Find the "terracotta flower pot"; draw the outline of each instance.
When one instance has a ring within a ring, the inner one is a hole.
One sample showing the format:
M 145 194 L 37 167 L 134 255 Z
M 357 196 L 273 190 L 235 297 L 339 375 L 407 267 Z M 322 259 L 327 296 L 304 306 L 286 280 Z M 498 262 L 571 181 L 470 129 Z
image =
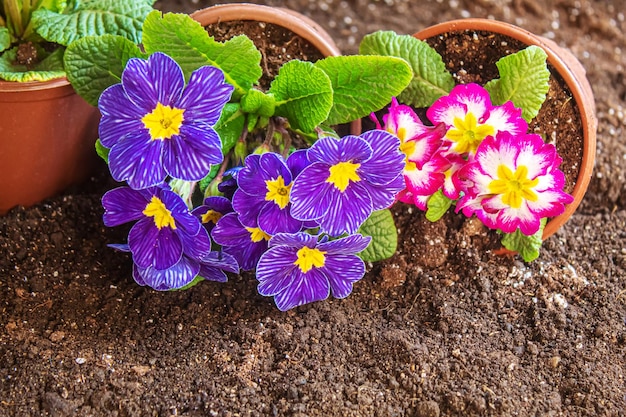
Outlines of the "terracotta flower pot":
M 85 180 L 98 164 L 98 160 L 94 147 L 97 136 L 99 113 L 97 109 L 91 106 L 75 93 L 71 85 L 64 77 L 46 82 L 33 82 L 21 83 L 0 81 L 0 215 L 18 205 L 30 206 L 61 191 L 71 185 Z
M 429 27 L 414 34 L 418 38 L 423 40 L 435 37 L 445 33 L 469 30 L 484 31 L 504 35 L 519 41 L 529 46 L 534 45 L 541 47 L 548 54 L 548 62 L 561 76 L 570 90 L 574 98 L 581 117 L 583 133 L 582 160 L 577 179 L 572 194 L 575 200 L 566 207 L 564 213 L 549 220 L 544 230 L 543 236 L 544 240 L 554 234 L 572 215 L 580 203 L 589 185 L 595 160 L 597 120 L 595 113 L 595 104 L 591 87 L 587 79 L 585 70 L 579 61 L 568 51 L 550 40 L 533 34 L 521 28 L 507 23 L 485 19 L 475 19 L 471 18 L 451 21 Z
M 203 26 L 221 22 L 238 21 L 255 21 L 268 23 L 283 27 L 306 40 L 318 50 L 324 57 L 341 55 L 340 50 L 327 32 L 313 20 L 299 13 L 289 9 L 246 3 L 235 3 L 212 6 L 195 12 L 189 15 Z M 361 120 L 351 122 L 350 129 L 351 133 L 357 135 L 361 133 Z

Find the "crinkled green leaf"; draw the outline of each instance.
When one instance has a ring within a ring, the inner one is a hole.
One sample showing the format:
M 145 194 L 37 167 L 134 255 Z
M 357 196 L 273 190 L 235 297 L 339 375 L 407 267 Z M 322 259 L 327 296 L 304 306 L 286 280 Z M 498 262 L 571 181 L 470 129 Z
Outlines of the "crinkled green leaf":
M 447 69 L 441 57 L 437 51 L 426 43 L 410 35 L 399 35 L 391 31 L 379 31 L 365 36 L 360 45 L 360 54 L 367 55 L 379 55 L 400 57 L 407 61 L 413 70 L 413 78 L 409 85 L 398 97 L 399 101 L 418 107 L 428 107 L 438 98 L 448 94 L 455 85 L 454 79 Z
M 16 47 L 4 52 L 0 58 L 0 79 L 16 82 L 41 81 L 46 81 L 57 78 L 64 77 L 66 74 L 63 67 L 63 48 L 57 49 L 40 62 L 36 64 L 33 68 L 29 68 L 23 65 L 15 65 L 17 49 Z M 42 50 L 38 50 L 39 56 L 46 53 Z
M 365 236 L 371 236 L 372 240 L 366 249 L 358 254 L 365 262 L 375 262 L 390 258 L 396 252 L 398 240 L 397 230 L 391 212 L 386 209 L 373 212 L 360 228 L 358 232 Z
M 512 101 L 515 106 L 522 109 L 522 116 L 528 123 L 537 115 L 546 97 L 549 87 L 550 72 L 547 67 L 547 55 L 543 49 L 534 45 L 515 53 L 501 58 L 496 64 L 501 78 L 492 80 L 484 87 L 489 91 L 493 104 L 501 105 L 508 101 Z
M 271 117 L 274 115 L 276 104 L 274 96 L 271 94 L 266 94 L 259 90 L 255 89 L 250 89 L 241 99 L 241 107 L 244 112 L 253 114 L 257 114 L 264 117 Z
M 0 52 L 1 52 L 9 48 L 11 44 L 11 36 L 9 30 L 5 27 L 0 27 Z
M 331 125 L 346 123 L 366 116 L 373 112 L 379 110 L 390 102 L 392 97 L 399 95 L 408 85 L 412 78 L 412 71 L 407 62 L 401 58 L 370 55 L 368 56 L 342 56 L 330 57 L 317 61 L 315 65 L 326 73 L 332 82 L 333 94 L 333 106 L 326 122 Z
M 114 34 L 126 37 L 137 44 L 141 42 L 141 31 L 143 22 L 147 15 L 153 10 L 151 1 L 143 0 L 130 1 L 126 0 L 81 0 L 70 10 L 60 13 L 45 9 L 40 9 L 33 12 L 31 22 L 36 30 L 45 40 L 67 46 L 78 39 L 89 36 L 108 34 Z
M 227 82 L 235 87 L 233 98 L 238 99 L 258 81 L 262 74 L 262 70 L 260 65 L 261 55 L 250 39 L 245 36 L 237 36 L 224 43 L 216 42 L 200 24 L 187 15 L 170 13 L 163 15 L 159 12 L 155 11 L 146 18 L 143 29 L 143 44 L 146 52 L 151 53 L 159 51 L 168 54 L 181 65 L 187 79 L 194 70 L 206 65 L 210 65 L 220 68 L 224 73 Z
M 430 221 L 434 222 L 440 219 L 445 214 L 452 204 L 453 200 L 445 196 L 441 190 L 436 191 L 429 199 L 427 203 L 427 209 L 425 217 Z
M 530 262 L 536 259 L 539 255 L 540 249 L 542 245 L 542 237 L 544 228 L 546 224 L 546 219 L 541 219 L 541 226 L 538 232 L 531 236 L 525 235 L 518 229 L 514 232 L 509 234 L 504 234 L 501 242 L 506 249 L 514 251 L 520 254 L 525 262 Z
M 269 91 L 275 97 L 277 105 L 275 115 L 286 117 L 292 128 L 306 132 L 311 132 L 320 124 L 326 120 L 333 104 L 333 92 L 331 82 L 326 73 L 309 62 L 294 60 L 284 64 L 271 84 Z
M 97 106 L 98 100 L 101 94 L 107 87 L 120 82 L 122 73 L 129 59 L 135 57 L 146 57 L 133 42 L 120 36 L 110 35 L 83 38 L 73 43 L 67 48 L 64 59 L 68 79 L 72 84 L 77 93 L 83 97 L 90 104 Z

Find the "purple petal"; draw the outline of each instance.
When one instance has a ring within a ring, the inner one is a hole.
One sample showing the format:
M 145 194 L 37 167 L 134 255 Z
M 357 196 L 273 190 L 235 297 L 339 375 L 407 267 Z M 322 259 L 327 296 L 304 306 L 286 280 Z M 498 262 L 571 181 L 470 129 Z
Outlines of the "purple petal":
M 191 75 L 188 84 L 183 93 L 181 98 L 176 107 L 185 109 L 185 120 L 195 123 L 200 123 L 212 126 L 216 124 L 220 117 L 223 107 L 229 100 L 234 89 L 232 85 L 225 83 L 223 72 L 217 68 L 209 66 L 204 66 L 194 71 Z
M 260 160 L 262 155 L 254 154 L 246 157 L 243 168 L 237 173 L 237 183 L 240 189 L 244 191 L 251 196 L 265 197 L 267 190 L 267 188 L 263 176 Z
M 184 84 L 184 78 L 183 73 L 180 67 L 173 59 L 162 53 L 157 52 L 153 54 L 146 60 L 135 58 L 130 58 L 122 75 L 122 84 L 129 99 L 139 107 L 145 111 L 145 114 L 152 112 L 158 103 L 165 105 L 172 105 L 178 101 L 183 90 Z
M 297 260 L 296 249 L 292 247 L 284 246 L 280 246 L 269 249 L 260 259 L 256 271 L 256 277 L 259 282 L 258 289 L 260 295 L 267 296 L 273 296 L 284 290 L 284 288 L 290 285 L 293 279 L 294 271 L 299 270 L 295 262 Z
M 346 298 L 352 291 L 352 284 L 362 278 L 365 273 L 365 266 L 363 261 L 358 257 L 354 255 L 335 255 L 335 256 L 326 256 L 325 265 L 319 269 L 324 272 L 329 281 L 333 296 L 336 298 Z
M 158 270 L 152 267 L 144 268 L 134 265 L 133 272 L 133 277 L 138 284 L 143 286 L 147 285 L 158 291 L 166 291 L 181 288 L 193 281 L 200 271 L 200 266 L 198 262 L 184 256 L 178 263 L 164 270 Z
M 211 166 L 222 162 L 223 158 L 221 151 L 221 144 L 219 136 L 213 129 L 207 126 L 199 126 L 183 123 L 180 130 L 180 135 L 176 135 L 169 139 L 163 140 L 163 165 L 168 174 L 175 178 L 187 181 L 198 181 L 202 179 L 209 173 Z
M 122 224 L 140 219 L 144 217 L 143 211 L 149 201 L 149 195 L 127 187 L 119 187 L 105 193 L 102 198 L 102 204 L 105 210 L 103 217 L 104 224 L 108 227 L 118 226 Z
M 405 164 L 405 155 L 399 150 L 400 142 L 398 138 L 388 132 L 379 130 L 372 130 L 361 135 L 362 139 L 372 146 L 372 157 L 361 165 L 358 171 L 359 175 L 370 183 L 377 185 L 384 185 L 391 182 L 403 171 Z
M 283 291 L 275 295 L 274 300 L 279 310 L 286 311 L 295 307 L 328 298 L 330 291 L 328 280 L 324 274 L 319 269 L 311 269 L 308 273 L 303 274 L 296 271 L 292 272 L 292 279 L 290 285 L 286 287 Z
M 246 193 L 241 189 L 238 189 L 233 196 L 232 206 L 239 216 L 239 220 L 245 227 L 258 227 L 258 218 L 260 210 L 264 205 L 269 204 L 264 199 L 257 195 L 250 195 Z
M 144 268 L 152 266 L 159 270 L 164 270 L 176 264 L 181 259 L 183 252 L 183 245 L 173 229 L 166 227 L 158 229 L 151 218 L 144 218 L 136 223 L 131 229 L 129 233 L 128 242 L 135 262 L 139 267 Z
M 330 255 L 343 254 L 355 254 L 365 250 L 371 241 L 371 237 L 366 237 L 359 234 L 355 234 L 343 238 L 321 243 L 317 246 L 319 250 L 326 252 Z
M 263 206 L 258 216 L 258 225 L 262 230 L 271 235 L 274 235 L 278 233 L 294 233 L 300 231 L 302 227 L 302 221 L 293 218 L 290 212 L 290 205 L 288 205 L 282 210 L 276 203 L 271 202 L 264 205 Z
M 324 163 L 314 163 L 303 170 L 301 174 L 296 179 L 293 184 L 290 195 L 291 203 L 291 213 L 294 218 L 301 220 L 312 220 L 317 219 L 325 215 L 328 210 L 329 205 L 332 198 L 333 185 L 325 181 L 329 176 L 329 166 Z
M 373 211 L 384 209 L 390 207 L 396 200 L 398 194 L 407 187 L 403 175 L 398 175 L 395 180 L 385 185 L 370 185 L 368 188 L 370 195 L 372 199 Z
M 166 177 L 166 173 L 161 164 L 162 142 L 159 140 L 153 141 L 147 132 L 135 132 L 124 138 L 112 147 L 109 156 L 109 167 L 113 178 L 117 181 L 127 181 L 130 187 L 136 189 L 142 189 L 157 185 L 163 182 Z
M 135 132 L 139 130 L 146 130 L 145 126 L 141 120 L 146 114 L 145 111 L 135 106 L 126 95 L 122 84 L 116 84 L 105 89 L 100 97 L 98 106 L 102 115 L 99 125 L 99 138 L 104 147 L 110 148 L 122 138 L 131 132 Z
M 294 152 L 289 156 L 286 162 L 288 167 L 291 172 L 294 179 L 311 163 L 308 158 L 306 149 L 302 149 Z
M 355 233 L 362 224 L 371 214 L 373 210 L 372 201 L 368 191 L 364 186 L 359 183 L 353 183 L 342 193 L 337 192 L 332 194 L 332 199 L 328 206 L 328 211 L 318 221 L 322 230 L 332 236 L 339 236 L 345 233 L 351 234 Z
M 371 146 L 361 138 L 356 136 L 347 136 L 341 139 L 337 139 L 329 137 L 321 138 L 308 150 L 307 155 L 308 159 L 313 162 L 323 162 L 332 165 L 342 162 L 351 161 L 357 163 L 364 161 L 370 158 L 372 154 Z
M 279 233 L 271 238 L 269 245 L 270 247 L 279 246 L 291 246 L 300 248 L 306 246 L 310 248 L 316 247 L 317 241 L 317 237 L 311 235 L 307 233 L 297 233 L 293 234 L 285 233 Z

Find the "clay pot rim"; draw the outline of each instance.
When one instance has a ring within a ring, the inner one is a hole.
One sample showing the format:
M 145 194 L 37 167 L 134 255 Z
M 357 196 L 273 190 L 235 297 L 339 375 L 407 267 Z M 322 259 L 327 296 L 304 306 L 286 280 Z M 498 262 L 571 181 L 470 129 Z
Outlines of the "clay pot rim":
M 33 91 L 37 91 L 47 89 L 52 89 L 67 86 L 71 84 L 66 77 L 61 77 L 45 81 L 34 81 L 22 82 L 8 81 L 0 80 L 0 92 L 14 92 Z
M 575 199 L 571 204 L 567 205 L 564 212 L 558 216 L 550 219 L 545 228 L 541 239 L 545 240 L 554 234 L 573 214 L 581 202 L 590 182 L 593 168 L 595 162 L 597 119 L 595 113 L 595 104 L 591 87 L 586 79 L 584 67 L 569 51 L 559 46 L 555 42 L 532 33 L 524 29 L 509 23 L 488 19 L 472 18 L 447 21 L 416 32 L 413 36 L 419 39 L 425 39 L 437 36 L 444 33 L 467 30 L 475 30 L 486 31 L 501 34 L 518 40 L 528 45 L 536 45 L 542 48 L 548 55 L 548 61 L 562 77 L 570 89 L 580 110 L 583 132 L 583 155 L 579 172 L 572 195 Z
M 260 21 L 281 26 L 306 39 L 314 46 L 325 56 L 338 56 L 342 54 L 330 36 L 326 33 L 324 29 L 311 19 L 295 11 L 289 9 L 249 3 L 233 3 L 231 4 L 219 4 L 195 11 L 190 16 L 195 20 L 204 25 L 215 23 L 221 21 L 244 20 Z

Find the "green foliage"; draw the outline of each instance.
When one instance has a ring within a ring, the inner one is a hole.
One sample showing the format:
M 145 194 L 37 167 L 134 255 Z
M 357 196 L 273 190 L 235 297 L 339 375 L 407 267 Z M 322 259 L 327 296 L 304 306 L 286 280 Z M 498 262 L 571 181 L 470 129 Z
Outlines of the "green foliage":
M 541 220 L 541 226 L 538 232 L 531 236 L 525 235 L 518 229 L 515 232 L 503 235 L 501 242 L 506 249 L 519 253 L 525 262 L 529 262 L 533 261 L 538 257 L 542 243 L 542 235 L 547 221 L 545 218 Z
M 441 190 L 439 190 L 431 196 L 427 202 L 427 206 L 426 217 L 429 221 L 434 222 L 440 219 L 447 211 L 451 206 L 453 202 L 450 198 L 446 197 Z
M 65 76 L 63 64 L 63 50 L 57 50 L 52 53 L 47 53 L 42 49 L 38 49 L 40 56 L 46 56 L 43 60 L 39 62 L 31 68 L 23 65 L 15 65 L 16 58 L 17 46 L 3 53 L 0 57 L 0 79 L 16 82 L 41 81 L 45 81 Z
M 110 149 L 103 146 L 99 138 L 96 142 L 95 145 L 95 149 L 98 156 L 101 157 L 108 165 L 108 158 L 110 151 Z
M 271 84 L 269 91 L 276 98 L 276 115 L 286 117 L 292 128 L 306 132 L 312 131 L 320 124 L 326 120 L 333 105 L 333 91 L 331 82 L 326 73 L 309 62 L 293 60 L 288 62 L 281 67 L 278 74 Z
M 366 262 L 375 262 L 390 258 L 396 252 L 398 240 L 397 230 L 391 212 L 385 209 L 373 212 L 370 216 L 360 228 L 359 231 L 363 236 L 371 236 L 372 240 L 367 248 L 358 255 Z
M 187 80 L 193 71 L 205 65 L 211 65 L 221 69 L 224 73 L 226 81 L 235 87 L 234 98 L 238 99 L 257 83 L 262 74 L 262 70 L 260 65 L 261 55 L 250 39 L 244 36 L 239 36 L 223 43 L 215 41 L 200 24 L 192 19 L 188 15 L 169 13 L 163 15 L 155 10 L 146 19 L 143 30 L 143 44 L 147 53 L 162 52 L 173 58 L 182 68 Z
M 543 49 L 534 45 L 515 53 L 501 58 L 496 64 L 501 78 L 492 80 L 485 85 L 490 94 L 493 104 L 501 105 L 508 101 L 512 101 L 515 106 L 522 109 L 522 116 L 528 123 L 537 115 L 546 97 L 549 87 L 550 72 L 547 67 L 547 55 Z
M 377 56 L 339 56 L 337 57 L 328 57 L 315 63 L 316 67 L 322 69 L 331 80 L 333 92 L 333 106 L 327 120 L 330 125 L 346 123 L 367 116 L 372 112 L 381 109 L 390 102 L 392 97 L 399 95 L 408 85 L 412 78 L 412 71 L 407 62 L 400 58 Z
M 67 46 L 78 39 L 88 36 L 93 36 L 107 34 L 122 34 L 131 41 L 137 43 L 141 42 L 141 29 L 144 19 L 152 9 L 151 4 L 144 0 L 135 1 L 113 0 L 80 0 L 70 11 L 57 12 L 45 9 L 40 9 L 33 12 L 31 21 L 38 34 L 48 41 Z
M 118 35 L 128 39 L 134 45 L 141 42 L 141 30 L 143 21 L 152 8 L 153 0 L 87 0 L 77 1 L 55 0 L 4 0 L 5 26 L 0 27 L 0 51 L 3 51 L 0 78 L 11 81 L 44 81 L 65 76 L 63 55 L 66 47 L 85 37 L 103 35 Z M 37 52 L 33 64 L 25 65 L 17 64 L 14 51 L 17 46 L 31 41 Z M 43 40 L 53 43 L 56 47 L 55 52 L 51 55 L 38 45 Z
M 141 57 L 145 56 L 137 46 L 129 40 L 120 36 L 109 35 L 94 37 L 87 37 L 74 42 L 67 48 L 64 59 L 68 79 L 72 84 L 75 90 L 90 104 L 96 106 L 103 90 L 112 85 L 120 82 L 123 70 L 128 60 L 133 57 Z
M 413 78 L 408 86 L 398 97 L 399 101 L 418 107 L 427 107 L 440 97 L 448 94 L 455 85 L 454 78 L 447 70 L 440 55 L 426 43 L 410 35 L 399 35 L 391 31 L 379 31 L 365 36 L 360 45 L 360 53 L 366 55 L 378 55 L 399 57 L 407 61 L 413 71 Z

